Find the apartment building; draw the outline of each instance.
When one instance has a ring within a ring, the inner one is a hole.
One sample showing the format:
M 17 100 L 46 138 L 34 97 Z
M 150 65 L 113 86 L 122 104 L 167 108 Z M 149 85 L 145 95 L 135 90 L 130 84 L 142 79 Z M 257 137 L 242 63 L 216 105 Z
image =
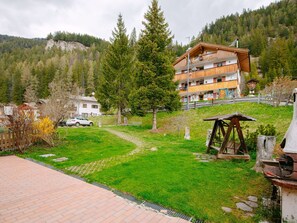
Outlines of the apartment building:
M 176 72 L 174 80 L 179 82 L 178 89 L 183 102 L 189 101 L 190 102 L 202 100 L 206 100 L 237 97 L 240 97 L 244 84 L 243 72 L 250 72 L 250 63 L 249 50 L 245 49 L 201 42 L 186 52 L 175 61 L 174 66 Z

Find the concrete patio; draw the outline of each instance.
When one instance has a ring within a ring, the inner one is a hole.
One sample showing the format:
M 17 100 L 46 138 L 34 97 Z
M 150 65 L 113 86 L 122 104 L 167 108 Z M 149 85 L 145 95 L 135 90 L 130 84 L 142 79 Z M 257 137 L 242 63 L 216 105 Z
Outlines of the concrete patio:
M 177 223 L 189 222 L 179 218 L 171 217 L 151 209 L 142 206 L 118 196 L 112 192 L 87 183 L 80 180 L 51 169 L 27 160 L 14 156 L 5 156 L 0 158 L 0 222 L 10 223 L 25 222 L 72 222 L 107 222 L 150 222 Z

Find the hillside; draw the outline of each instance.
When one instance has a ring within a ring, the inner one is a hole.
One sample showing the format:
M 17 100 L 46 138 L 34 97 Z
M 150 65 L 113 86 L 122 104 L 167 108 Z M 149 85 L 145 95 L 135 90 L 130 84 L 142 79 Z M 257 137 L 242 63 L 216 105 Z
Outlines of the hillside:
M 31 39 L 19 37 L 10 36 L 6 35 L 1 35 L 0 33 L 0 55 L 4 53 L 9 53 L 17 49 L 29 49 L 35 47 L 33 46 L 38 46 L 43 45 L 47 42 L 45 41 L 47 40 L 39 38 Z
M 75 49 L 68 51 L 63 50 L 58 47 L 52 47 L 49 49 L 45 49 L 46 43 L 46 39 L 29 39 L 4 35 L 0 35 L 0 103 L 4 103 L 13 102 L 18 104 L 24 102 L 24 94 L 27 87 L 33 88 L 38 98 L 46 98 L 49 94 L 48 84 L 53 80 L 55 76 L 59 75 L 79 87 L 84 89 L 85 94 L 87 95 L 95 91 L 98 82 L 99 68 L 101 53 L 108 47 L 108 42 L 97 38 L 84 35 L 77 34 L 77 36 L 82 37 L 87 40 L 92 40 L 89 47 L 83 46 L 85 50 Z M 72 41 L 76 34 L 71 34 L 71 38 L 66 41 Z M 82 46 L 82 43 L 76 43 L 76 45 Z M 64 46 L 68 42 L 64 41 Z M 66 38 L 67 34 L 63 36 Z

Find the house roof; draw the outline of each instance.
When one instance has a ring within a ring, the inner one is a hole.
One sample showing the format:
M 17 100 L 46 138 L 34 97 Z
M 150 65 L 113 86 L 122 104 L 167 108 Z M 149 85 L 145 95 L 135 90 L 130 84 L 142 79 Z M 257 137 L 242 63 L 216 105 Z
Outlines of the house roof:
M 189 52 L 190 57 L 195 56 L 201 54 L 205 51 L 216 51 L 220 50 L 235 53 L 238 57 L 239 63 L 242 71 L 249 72 L 250 72 L 250 63 L 249 50 L 247 49 L 232 47 L 222 45 L 200 42 L 188 51 L 186 52 L 182 55 L 175 61 L 173 65 L 175 65 L 187 57 Z
M 215 116 L 208 118 L 203 119 L 204 121 L 208 121 L 223 120 L 230 120 L 235 117 L 239 119 L 241 121 L 256 121 L 256 119 L 246 115 L 244 115 L 240 113 L 236 112 L 237 113 L 223 115 Z
M 72 96 L 72 98 L 71 96 L 72 100 L 75 100 L 79 101 L 77 100 L 82 101 L 88 101 L 96 103 L 98 103 L 96 98 L 95 97 L 81 96 Z

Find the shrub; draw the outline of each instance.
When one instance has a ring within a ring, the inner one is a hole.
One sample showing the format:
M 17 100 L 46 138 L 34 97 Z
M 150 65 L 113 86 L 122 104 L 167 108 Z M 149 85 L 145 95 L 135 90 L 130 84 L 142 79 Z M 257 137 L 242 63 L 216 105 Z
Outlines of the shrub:
M 35 135 L 38 139 L 40 139 L 45 142 L 50 146 L 54 146 L 54 141 L 53 137 L 55 132 L 54 124 L 52 120 L 47 117 L 45 117 L 35 122 L 33 126 L 34 128 L 37 132 Z
M 256 151 L 257 147 L 257 138 L 259 135 L 274 136 L 276 135 L 276 130 L 275 126 L 271 125 L 272 124 L 267 124 L 266 126 L 262 125 L 258 126 L 258 127 L 255 132 L 250 132 L 247 126 L 247 130 L 246 137 L 245 139 L 246 145 L 249 151 Z

